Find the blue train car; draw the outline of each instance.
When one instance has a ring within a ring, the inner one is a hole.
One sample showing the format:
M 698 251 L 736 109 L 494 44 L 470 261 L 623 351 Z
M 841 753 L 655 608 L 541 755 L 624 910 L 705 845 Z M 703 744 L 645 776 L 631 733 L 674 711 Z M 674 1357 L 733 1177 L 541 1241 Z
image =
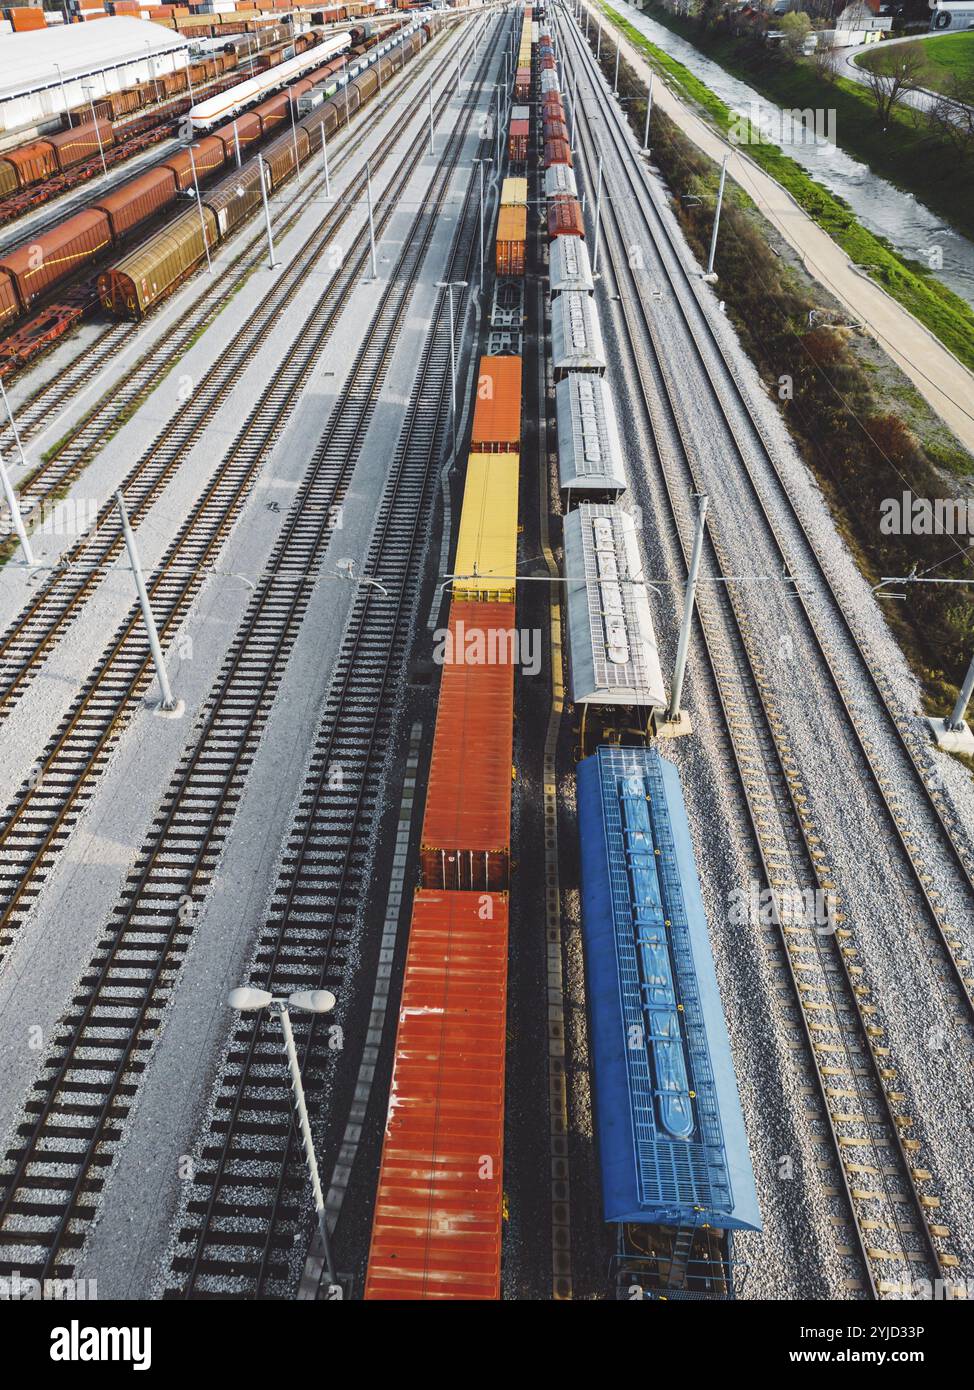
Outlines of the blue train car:
M 734 1231 L 761 1230 L 760 1212 L 677 769 L 650 749 L 601 746 L 578 767 L 578 812 L 581 843 L 582 918 L 595 1092 L 595 1115 L 605 1221 L 617 1226 L 616 1285 L 620 1297 L 732 1298 L 735 1290 Z

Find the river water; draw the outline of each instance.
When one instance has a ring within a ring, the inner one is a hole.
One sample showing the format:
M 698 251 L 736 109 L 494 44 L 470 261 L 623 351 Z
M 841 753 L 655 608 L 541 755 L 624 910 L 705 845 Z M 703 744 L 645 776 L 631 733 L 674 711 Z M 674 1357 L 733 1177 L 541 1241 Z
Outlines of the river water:
M 779 107 L 698 51 L 692 45 L 622 0 L 612 0 L 613 7 L 652 42 L 678 60 L 734 111 L 749 117 L 826 188 L 845 199 L 864 227 L 885 238 L 902 255 L 927 267 L 951 289 L 974 307 L 974 243 L 951 228 L 911 194 L 896 188 L 826 139 L 787 139 L 788 123 Z M 828 117 L 823 115 L 822 133 L 829 131 Z

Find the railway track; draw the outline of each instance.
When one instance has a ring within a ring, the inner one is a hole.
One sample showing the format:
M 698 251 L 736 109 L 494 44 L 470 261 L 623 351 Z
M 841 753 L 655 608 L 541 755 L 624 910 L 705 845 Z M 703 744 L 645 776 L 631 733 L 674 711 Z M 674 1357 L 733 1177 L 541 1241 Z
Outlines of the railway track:
M 63 1021 L 47 1069 L 20 1133 L 23 1143 L 8 1156 L 0 1206 L 0 1230 L 18 1268 L 65 1272 L 82 1242 L 103 1186 L 106 1160 L 120 1132 L 192 930 L 193 921 L 227 835 L 249 766 L 331 537 L 336 508 L 344 495 L 461 150 L 474 108 L 467 106 L 396 264 L 357 357 L 201 720 L 199 736 L 177 771 L 104 940 L 83 979 L 81 996 Z M 376 807 L 378 781 L 394 719 L 394 669 L 404 663 L 410 629 L 404 618 L 415 602 L 418 580 L 412 560 L 422 540 L 446 392 L 449 347 L 441 302 L 376 525 L 367 573 L 381 575 L 383 589 L 364 585 L 357 594 L 302 804 L 306 816 L 292 834 L 302 842 L 291 889 L 280 889 L 257 949 L 257 962 L 291 981 L 317 973 L 323 949 L 329 978 L 338 973 L 350 908 L 336 901 L 330 927 L 319 933 L 316 920 L 328 911 L 332 884 L 357 895 Z M 239 1093 L 229 1114 L 218 1104 L 209 1144 L 237 1124 L 246 1128 L 260 1089 L 259 1121 L 272 1129 L 290 1115 L 286 1085 L 262 1076 L 278 1045 L 267 1037 L 244 1039 Z M 246 1204 L 240 1178 L 220 1156 L 211 1200 L 204 1204 L 210 1227 L 187 1287 L 206 1280 L 212 1245 L 233 1259 L 226 1232 L 232 1227 L 249 1253 L 255 1243 L 246 1222 L 260 1219 Z M 277 1195 L 273 1210 L 297 1228 L 294 1175 L 284 1167 L 266 1180 Z M 260 1290 L 276 1282 L 280 1231 L 269 1238 L 261 1261 Z M 64 1131 L 70 1122 L 72 1149 L 58 1153 L 57 1173 L 51 1174 L 50 1140 Z M 327 777 L 333 748 L 340 747 L 343 779 L 337 791 Z M 463 218 L 468 259 L 472 254 L 473 195 L 469 190 Z M 343 841 L 336 868 L 321 852 L 321 835 Z M 198 1185 L 213 1177 L 213 1159 L 205 1146 Z M 304 1039 L 306 1080 L 313 1089 L 316 1070 Z M 320 799 L 325 785 L 328 805 L 312 812 L 310 798 Z M 228 1222 L 225 1207 L 239 1199 L 240 1207 Z M 496 34 L 478 83 L 498 46 Z M 315 904 L 306 902 L 311 880 Z
M 371 586 L 360 590 L 349 622 L 274 898 L 252 962 L 251 980 L 277 992 L 303 987 L 332 989 L 339 997 L 338 1013 L 323 1024 L 294 1017 L 309 1110 L 331 1158 L 343 1128 L 338 1116 L 333 1128 L 324 1120 L 333 1101 L 335 1057 L 330 1031 L 336 1022 L 350 1032 L 351 1007 L 345 955 L 362 923 L 389 752 L 398 728 L 397 711 L 419 607 L 422 556 L 436 492 L 436 465 L 447 431 L 450 350 L 446 301 L 442 291 L 363 572 L 380 578 L 387 595 Z M 303 1156 L 293 1124 L 289 1089 L 272 1023 L 243 1018 L 237 1023 L 195 1173 L 195 1190 L 181 1217 L 166 1297 L 290 1297 L 298 1284 L 310 1233 Z M 471 183 L 446 279 L 472 278 L 475 260 L 475 200 Z M 340 758 L 344 785 L 338 793 L 331 785 L 330 771 Z M 333 1223 L 341 1210 L 333 1203 L 328 1210 Z
M 111 640 L 0 825 L 0 960 L 24 917 L 138 702 L 151 683 L 153 673 L 139 608 L 134 606 Z M 282 433 L 301 390 L 329 342 L 347 296 L 362 274 L 368 262 L 368 230 L 364 225 L 344 250 L 343 266 L 325 288 L 298 334 L 148 583 L 163 644 L 177 633 L 242 507 L 268 453 Z M 350 212 L 351 204 L 317 230 L 276 284 L 274 293 L 222 356 L 216 370 L 179 412 L 127 479 L 130 516 L 140 517 L 219 407 L 225 390 L 237 380 L 242 367 L 273 327 L 279 309 L 305 285 L 328 241 Z M 0 718 L 9 699 L 18 697 L 51 644 L 125 544 L 114 524 L 100 524 L 91 536 L 92 554 L 55 577 L 29 608 L 30 630 L 16 633 L 22 657 L 0 684 Z M 423 142 L 414 142 L 379 198 L 375 213 L 376 235 L 381 235 L 424 152 Z M 441 116 L 453 90 L 454 77 L 439 100 Z M 10 633 L 0 644 L 0 655 L 10 660 Z
M 117 430 L 119 424 L 164 380 L 194 341 L 235 296 L 245 278 L 263 260 L 267 238 L 262 223 L 216 277 L 198 272 L 194 279 L 200 292 L 158 339 L 141 354 L 124 379 L 114 383 L 78 423 L 74 424 L 30 473 L 28 482 L 19 484 L 18 492 L 29 523 L 32 515 L 55 500 L 81 473 Z M 143 330 L 133 322 L 112 322 L 61 371 L 16 408 L 17 429 L 24 444 L 46 428 L 52 412 L 64 408 L 93 375 L 114 358 Z M 369 138 L 373 119 L 380 119 L 418 83 L 437 43 L 433 43 L 407 68 L 402 82 L 394 87 L 391 96 L 376 98 L 367 108 L 371 119 L 356 125 L 354 135 L 342 144 L 333 137 L 330 148 L 330 174 L 342 170 Z M 322 192 L 325 177 L 316 160 L 314 178 L 291 186 L 296 196 L 272 211 L 272 226 L 279 237 Z M 7 456 L 16 443 L 8 420 L 0 424 L 0 450 Z M 360 195 L 364 176 L 334 206 Z M 9 510 L 0 503 L 0 524 L 9 528 Z M 10 553 L 15 549 L 15 542 L 11 538 L 2 544 Z
M 801 1035 L 819 1102 L 819 1117 L 828 1124 L 839 1179 L 828 1195 L 844 1197 L 855 1239 L 846 1256 L 857 1262 L 862 1280 L 848 1279 L 875 1297 L 895 1296 L 916 1277 L 942 1281 L 957 1264 L 947 1228 L 931 1216 L 940 1203 L 928 1186 L 934 1178 L 923 1162 L 924 1144 L 910 1132 L 913 1122 L 884 1038 L 882 1007 L 869 982 L 869 962 L 860 963 L 853 931 L 844 925 L 833 871 L 808 809 L 808 795 L 769 687 L 764 655 L 748 622 L 743 592 L 732 581 L 705 585 L 698 609 L 709 660 L 745 797 L 765 883 L 777 903 L 803 902 L 811 884 L 833 911 L 827 924 L 773 913 L 795 1002 L 792 1036 Z M 700 308 L 667 226 L 654 205 L 615 106 L 578 31 L 561 24 L 576 58 L 584 62 L 588 86 L 601 112 L 599 152 L 611 165 L 616 192 L 604 200 L 603 222 L 616 286 L 631 342 L 646 349 L 635 361 L 646 415 L 657 441 L 674 520 L 686 558 L 694 524 L 684 500 L 703 485 L 659 341 L 647 280 L 630 265 L 632 220 L 619 217 L 618 201 L 637 212 L 683 314 L 688 335 L 709 378 L 700 338 L 706 333 L 725 368 L 724 384 L 742 391 Z M 915 886 L 911 905 L 926 910 L 925 928 L 953 967 L 944 981 L 966 1035 L 970 1030 L 972 1003 L 955 944 L 946 934 L 936 896 L 904 837 L 899 815 L 861 739 L 864 773 L 870 773 Z M 713 394 L 727 427 L 727 437 L 788 575 L 798 574 L 749 465 L 747 447 L 760 449 L 774 468 L 774 457 L 740 396 L 752 429 L 744 447 L 715 385 Z M 857 727 L 846 684 L 819 632 L 805 594 L 796 584 L 794 602 L 820 650 L 836 696 L 852 730 Z M 736 571 L 711 522 L 707 528 L 704 574 L 725 581 Z M 587 115 L 579 124 L 589 173 L 597 160 L 596 146 Z M 840 605 L 823 567 L 817 565 L 836 607 Z M 680 270 L 693 304 L 680 292 Z M 964 871 L 964 856 L 953 856 Z

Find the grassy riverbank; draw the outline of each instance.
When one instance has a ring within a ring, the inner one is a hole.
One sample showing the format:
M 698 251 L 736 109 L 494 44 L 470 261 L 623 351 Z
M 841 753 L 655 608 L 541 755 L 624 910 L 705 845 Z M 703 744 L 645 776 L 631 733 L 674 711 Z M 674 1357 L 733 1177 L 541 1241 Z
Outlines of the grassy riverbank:
M 796 162 L 773 144 L 755 143 L 746 150 L 753 160 L 789 191 L 801 207 L 846 251 L 852 261 L 861 267 L 944 343 L 962 361 L 974 371 L 974 310 L 916 261 L 906 261 L 881 238 L 863 228 L 845 202 L 818 183 Z M 608 5 L 599 4 L 601 11 L 681 93 L 702 108 L 713 124 L 726 133 L 739 123 L 731 110 L 682 64 L 651 42 Z M 799 89 L 791 88 L 787 104 L 789 108 L 821 105 Z M 825 98 L 843 94 L 827 84 L 825 94 L 817 93 L 825 106 L 837 104 Z M 761 85 L 742 72 L 755 87 Z

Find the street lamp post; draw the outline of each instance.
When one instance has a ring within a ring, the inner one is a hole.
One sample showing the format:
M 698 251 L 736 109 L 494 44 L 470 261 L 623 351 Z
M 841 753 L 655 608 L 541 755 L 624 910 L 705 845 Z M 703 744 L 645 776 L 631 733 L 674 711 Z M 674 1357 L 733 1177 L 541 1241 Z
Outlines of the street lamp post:
M 373 281 L 378 279 L 373 211 L 372 188 L 371 184 L 370 161 L 366 160 L 366 177 L 368 220 L 370 243 L 370 253 L 372 276 Z
M 290 994 L 289 999 L 277 999 L 270 992 L 244 987 L 231 990 L 228 1002 L 232 1008 L 240 1012 L 267 1012 L 280 1022 L 289 1072 L 293 1103 L 306 1164 L 310 1178 L 317 1223 L 329 1286 L 338 1287 L 327 1224 L 327 1214 L 307 1108 L 297 1052 L 289 1012 L 291 1008 L 318 1015 L 329 1013 L 335 1008 L 335 995 L 326 990 L 303 991 Z
M 73 125 L 63 74 L 59 64 L 55 61 L 54 66 L 57 71 L 61 89 L 65 114 L 70 129 Z

